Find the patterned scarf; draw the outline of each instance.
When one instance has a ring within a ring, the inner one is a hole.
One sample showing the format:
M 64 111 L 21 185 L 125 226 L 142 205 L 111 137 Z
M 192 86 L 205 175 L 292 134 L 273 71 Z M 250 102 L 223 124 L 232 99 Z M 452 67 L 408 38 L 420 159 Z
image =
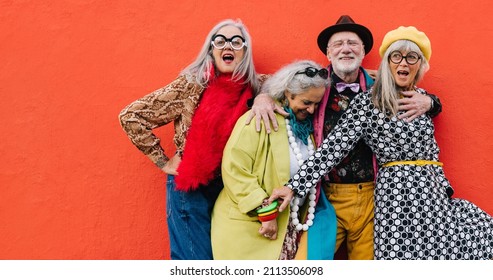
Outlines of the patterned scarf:
M 248 110 L 247 104 L 247 100 L 253 97 L 253 90 L 248 84 L 244 84 L 242 80 L 236 82 L 231 80 L 231 75 L 220 75 L 211 81 L 203 93 L 201 99 L 192 119 L 191 125 L 187 135 L 182 160 L 177 170 L 178 174 L 175 178 L 177 190 L 186 191 L 196 190 L 201 185 L 205 185 L 219 175 L 223 151 L 226 143 L 239 117 Z M 215 77 L 213 72 L 210 77 Z

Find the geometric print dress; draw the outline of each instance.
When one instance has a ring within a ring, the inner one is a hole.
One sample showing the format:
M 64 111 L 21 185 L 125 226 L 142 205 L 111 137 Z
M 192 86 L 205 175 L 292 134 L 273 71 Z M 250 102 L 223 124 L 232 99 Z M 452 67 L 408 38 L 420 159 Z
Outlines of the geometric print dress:
M 297 196 L 302 197 L 335 166 L 339 164 L 362 138 L 375 154 L 379 166 L 374 195 L 374 259 L 431 259 L 435 260 L 452 259 L 493 259 L 493 218 L 471 202 L 462 199 L 452 198 L 453 190 L 440 165 L 415 162 L 419 160 L 438 162 L 439 148 L 434 136 L 434 126 L 430 117 L 425 114 L 408 123 L 395 117 L 389 118 L 372 105 L 371 90 L 356 96 L 345 113 L 341 117 L 337 124 L 313 155 L 303 163 L 297 174 L 293 176 L 286 186 L 292 189 Z M 422 89 L 416 91 L 423 93 Z

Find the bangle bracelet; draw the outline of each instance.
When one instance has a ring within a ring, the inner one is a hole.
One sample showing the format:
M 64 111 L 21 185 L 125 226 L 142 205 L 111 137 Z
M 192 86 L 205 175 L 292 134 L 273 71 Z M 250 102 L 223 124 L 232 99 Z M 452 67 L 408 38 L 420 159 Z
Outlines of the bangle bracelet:
M 259 212 L 258 216 L 265 216 L 278 212 L 278 209 L 277 208 L 273 210 L 268 212 L 260 213 Z
M 274 202 L 267 206 L 260 209 L 256 210 L 257 214 L 260 214 L 272 211 L 272 210 L 277 209 L 278 203 L 278 202 L 276 199 Z
M 277 218 L 278 212 L 275 212 L 275 213 L 265 216 L 258 216 L 259 221 L 261 222 L 265 222 L 273 220 Z

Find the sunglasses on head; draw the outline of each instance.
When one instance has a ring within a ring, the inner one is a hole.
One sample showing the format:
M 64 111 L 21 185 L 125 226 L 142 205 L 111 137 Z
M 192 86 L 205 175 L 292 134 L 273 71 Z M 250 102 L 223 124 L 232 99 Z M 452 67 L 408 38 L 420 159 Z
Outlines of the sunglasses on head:
M 318 74 L 321 78 L 326 79 L 328 78 L 328 70 L 324 68 L 320 69 L 317 70 L 316 68 L 312 67 L 308 67 L 303 71 L 299 71 L 295 73 L 298 74 L 304 74 L 311 78 L 315 77 Z

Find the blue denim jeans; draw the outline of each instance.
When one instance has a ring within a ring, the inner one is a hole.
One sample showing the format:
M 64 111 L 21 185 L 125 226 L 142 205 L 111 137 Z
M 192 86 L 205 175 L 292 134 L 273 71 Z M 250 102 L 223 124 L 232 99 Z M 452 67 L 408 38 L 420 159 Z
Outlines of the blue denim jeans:
M 221 177 L 211 181 L 208 185 L 200 186 L 197 190 L 186 192 L 176 190 L 176 183 L 173 175 L 168 175 L 167 186 L 167 197 L 166 202 L 168 231 L 170 239 L 171 259 L 176 260 L 212 260 L 212 253 L 210 233 L 211 223 L 211 213 L 216 199 L 223 186 Z

